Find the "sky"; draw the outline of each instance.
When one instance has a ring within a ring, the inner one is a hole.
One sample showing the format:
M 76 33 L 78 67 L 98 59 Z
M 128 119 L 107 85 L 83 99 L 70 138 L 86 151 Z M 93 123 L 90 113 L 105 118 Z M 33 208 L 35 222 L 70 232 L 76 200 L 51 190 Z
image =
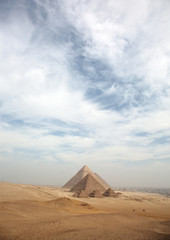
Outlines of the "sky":
M 54 185 L 63 186 L 85 163 L 93 171 L 98 173 L 112 186 L 170 187 L 170 22 L 170 0 L 164 0 L 95 0 L 91 1 L 79 0 L 14 0 L 0 0 L 0 181 L 34 184 Z

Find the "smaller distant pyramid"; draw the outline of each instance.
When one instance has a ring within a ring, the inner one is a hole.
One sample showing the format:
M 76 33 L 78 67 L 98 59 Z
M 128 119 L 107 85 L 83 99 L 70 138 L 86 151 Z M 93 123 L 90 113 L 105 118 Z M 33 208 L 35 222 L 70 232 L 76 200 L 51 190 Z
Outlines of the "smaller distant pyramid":
M 113 192 L 115 191 L 110 188 L 108 189 L 107 189 L 103 195 L 106 197 L 112 197 L 116 198 L 119 197 L 120 193 Z
M 91 173 L 92 175 L 92 171 L 85 165 L 84 164 L 83 168 L 81 168 L 68 182 L 62 187 L 66 188 L 70 188 L 70 189 L 72 188 L 81 180 L 88 174 Z
M 98 190 L 95 190 L 88 195 L 91 197 L 96 198 L 100 198 L 104 197 L 102 193 Z
M 82 190 L 86 191 L 89 194 L 94 191 L 97 191 L 95 190 L 102 192 L 100 193 L 104 193 L 106 189 L 105 189 L 103 185 L 102 186 L 93 175 L 89 173 L 88 175 L 87 175 L 74 186 L 71 190 L 73 192 L 78 192 Z
M 81 190 L 77 192 L 72 196 L 76 197 L 81 198 L 88 198 L 89 196 L 87 192 L 83 190 Z

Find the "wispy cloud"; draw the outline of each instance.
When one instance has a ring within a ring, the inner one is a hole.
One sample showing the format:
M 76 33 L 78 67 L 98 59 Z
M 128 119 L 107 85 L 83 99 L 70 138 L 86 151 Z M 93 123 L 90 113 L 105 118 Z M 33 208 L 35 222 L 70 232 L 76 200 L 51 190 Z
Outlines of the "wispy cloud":
M 43 162 L 48 162 L 66 165 L 72 163 L 79 165 L 84 163 L 110 165 L 114 166 L 119 164 L 123 167 L 128 163 L 145 162 L 163 162 L 166 168 L 170 153 L 169 147 L 170 125 L 170 28 L 169 18 L 170 6 L 169 1 L 165 0 L 118 1 L 102 1 L 98 0 L 87 3 L 83 1 L 41 1 L 37 0 L 13 2 L 9 0 L 0 2 L 0 87 L 0 159 L 14 161 L 22 156 L 22 160 L 39 158 Z

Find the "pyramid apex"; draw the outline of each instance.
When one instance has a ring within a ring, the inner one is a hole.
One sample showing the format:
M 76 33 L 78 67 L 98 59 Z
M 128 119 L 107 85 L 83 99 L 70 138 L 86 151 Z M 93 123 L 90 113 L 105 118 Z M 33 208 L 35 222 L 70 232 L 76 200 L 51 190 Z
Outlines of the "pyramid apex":
M 81 168 L 68 182 L 62 187 L 68 188 L 72 188 L 74 186 L 89 173 L 93 173 L 92 172 L 88 167 L 87 165 L 84 165 L 83 168 Z
M 82 169 L 85 170 L 90 170 L 91 171 L 87 165 L 84 165 Z

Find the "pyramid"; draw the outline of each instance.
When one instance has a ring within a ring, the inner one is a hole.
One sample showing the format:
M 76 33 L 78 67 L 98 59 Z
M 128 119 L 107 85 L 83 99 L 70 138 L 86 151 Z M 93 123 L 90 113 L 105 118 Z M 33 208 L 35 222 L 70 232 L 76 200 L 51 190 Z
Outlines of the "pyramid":
M 119 197 L 120 193 L 115 193 L 114 190 L 113 191 L 110 187 L 109 189 L 107 189 L 103 195 L 106 197 L 112 197 L 116 198 Z
M 96 173 L 94 173 L 95 177 L 104 187 L 106 189 L 110 188 L 110 186 L 100 177 L 102 176 L 100 176 Z
M 106 190 L 111 187 L 96 173 L 93 173 L 85 164 L 84 167 L 79 170 L 63 187 L 64 188 L 70 188 L 70 189 L 72 188 L 81 180 L 88 174 L 90 173 L 105 189 Z
M 90 197 L 97 198 L 95 197 L 100 198 L 104 197 L 102 193 L 98 190 L 95 190 L 89 194 Z
M 94 191 L 95 190 L 97 190 L 101 192 L 102 193 L 104 193 L 106 189 L 101 185 L 99 181 L 97 181 L 95 177 L 94 177 L 92 173 L 91 175 L 90 173 L 87 175 L 74 186 L 71 190 L 73 192 L 78 192 L 82 190 L 85 190 L 88 194 Z
M 81 198 L 88 198 L 89 196 L 87 192 L 83 190 L 77 192 L 72 196 L 76 197 Z
M 68 182 L 62 187 L 67 188 L 72 188 L 81 180 L 88 174 L 90 173 L 93 174 L 91 170 L 85 165 L 84 164 L 83 168 L 81 168 Z

